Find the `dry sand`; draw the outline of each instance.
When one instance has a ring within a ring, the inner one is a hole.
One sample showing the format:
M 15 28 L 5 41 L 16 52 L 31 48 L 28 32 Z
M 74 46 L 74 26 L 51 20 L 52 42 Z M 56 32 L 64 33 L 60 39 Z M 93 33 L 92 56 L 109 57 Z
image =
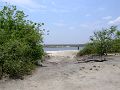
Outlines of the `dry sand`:
M 74 56 L 76 55 L 77 51 L 62 51 L 56 52 L 50 51 L 52 52 L 48 52 L 51 57 L 51 58 L 46 60 L 43 64 L 46 67 L 38 67 L 34 74 L 26 77 L 25 78 L 24 80 L 1 80 L 0 83 L 0 90 L 120 90 L 120 56 L 114 56 L 108 57 L 108 61 L 102 62 L 94 62 L 82 63 L 78 63 L 78 62 Z

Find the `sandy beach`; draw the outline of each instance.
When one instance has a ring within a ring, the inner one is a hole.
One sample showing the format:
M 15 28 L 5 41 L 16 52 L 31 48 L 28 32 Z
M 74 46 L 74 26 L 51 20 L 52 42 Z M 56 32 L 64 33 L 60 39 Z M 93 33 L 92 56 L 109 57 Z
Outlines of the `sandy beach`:
M 14 80 L 6 79 L 0 80 L 0 90 L 120 90 L 120 56 L 111 56 L 107 57 L 107 61 L 101 62 L 95 62 L 79 63 L 78 60 L 79 58 L 76 59 L 75 57 L 78 51 L 48 51 L 50 52 L 46 52 L 50 55 L 50 58 L 46 59 L 43 64 L 43 67 L 38 67 L 34 73 L 32 75 L 26 76 L 24 80 Z

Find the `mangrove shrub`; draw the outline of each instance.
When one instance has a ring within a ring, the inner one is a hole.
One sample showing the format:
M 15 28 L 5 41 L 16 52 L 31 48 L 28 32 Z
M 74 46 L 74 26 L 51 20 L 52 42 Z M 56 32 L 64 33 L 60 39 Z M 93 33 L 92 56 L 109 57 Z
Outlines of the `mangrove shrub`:
M 13 78 L 18 78 L 23 76 L 24 75 L 32 73 L 30 72 L 34 69 L 36 61 L 41 59 L 44 53 L 42 43 L 42 34 L 41 25 L 42 27 L 43 23 L 35 23 L 29 20 L 27 20 L 27 16 L 23 11 L 17 10 L 16 6 L 8 5 L 4 6 L 0 9 L 0 66 L 1 76 L 5 74 L 6 74 Z

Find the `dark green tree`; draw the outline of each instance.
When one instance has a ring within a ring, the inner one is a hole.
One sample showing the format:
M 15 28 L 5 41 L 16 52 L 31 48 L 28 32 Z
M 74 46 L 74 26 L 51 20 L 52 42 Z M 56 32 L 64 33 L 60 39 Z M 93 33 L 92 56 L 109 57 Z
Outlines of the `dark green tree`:
M 27 17 L 23 11 L 17 10 L 16 6 L 8 5 L 4 6 L 3 6 L 0 11 L 0 68 L 2 68 L 2 73 L 6 73 L 7 74 L 11 76 L 9 77 L 16 77 L 23 76 L 23 75 L 28 73 L 31 72 L 31 71 L 35 65 L 35 62 L 37 62 L 37 60 L 41 60 L 42 57 L 44 53 L 42 44 L 43 42 L 43 36 L 42 38 L 43 33 L 41 27 L 45 23 L 35 23 L 31 21 L 26 19 Z

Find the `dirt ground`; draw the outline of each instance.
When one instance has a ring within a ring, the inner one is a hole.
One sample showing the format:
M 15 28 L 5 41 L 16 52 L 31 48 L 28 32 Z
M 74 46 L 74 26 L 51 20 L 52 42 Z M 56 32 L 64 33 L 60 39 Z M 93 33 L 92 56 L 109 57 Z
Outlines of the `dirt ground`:
M 78 62 L 74 56 L 76 55 L 77 51 L 61 51 L 57 52 L 48 52 L 51 57 L 48 59 L 43 63 L 43 67 L 38 67 L 36 71 L 31 75 L 24 78 L 26 79 L 22 80 L 14 80 L 4 79 L 0 81 L 0 90 L 120 90 L 120 56 L 111 56 L 107 57 L 107 61 L 101 62 L 96 62 L 78 63 Z

